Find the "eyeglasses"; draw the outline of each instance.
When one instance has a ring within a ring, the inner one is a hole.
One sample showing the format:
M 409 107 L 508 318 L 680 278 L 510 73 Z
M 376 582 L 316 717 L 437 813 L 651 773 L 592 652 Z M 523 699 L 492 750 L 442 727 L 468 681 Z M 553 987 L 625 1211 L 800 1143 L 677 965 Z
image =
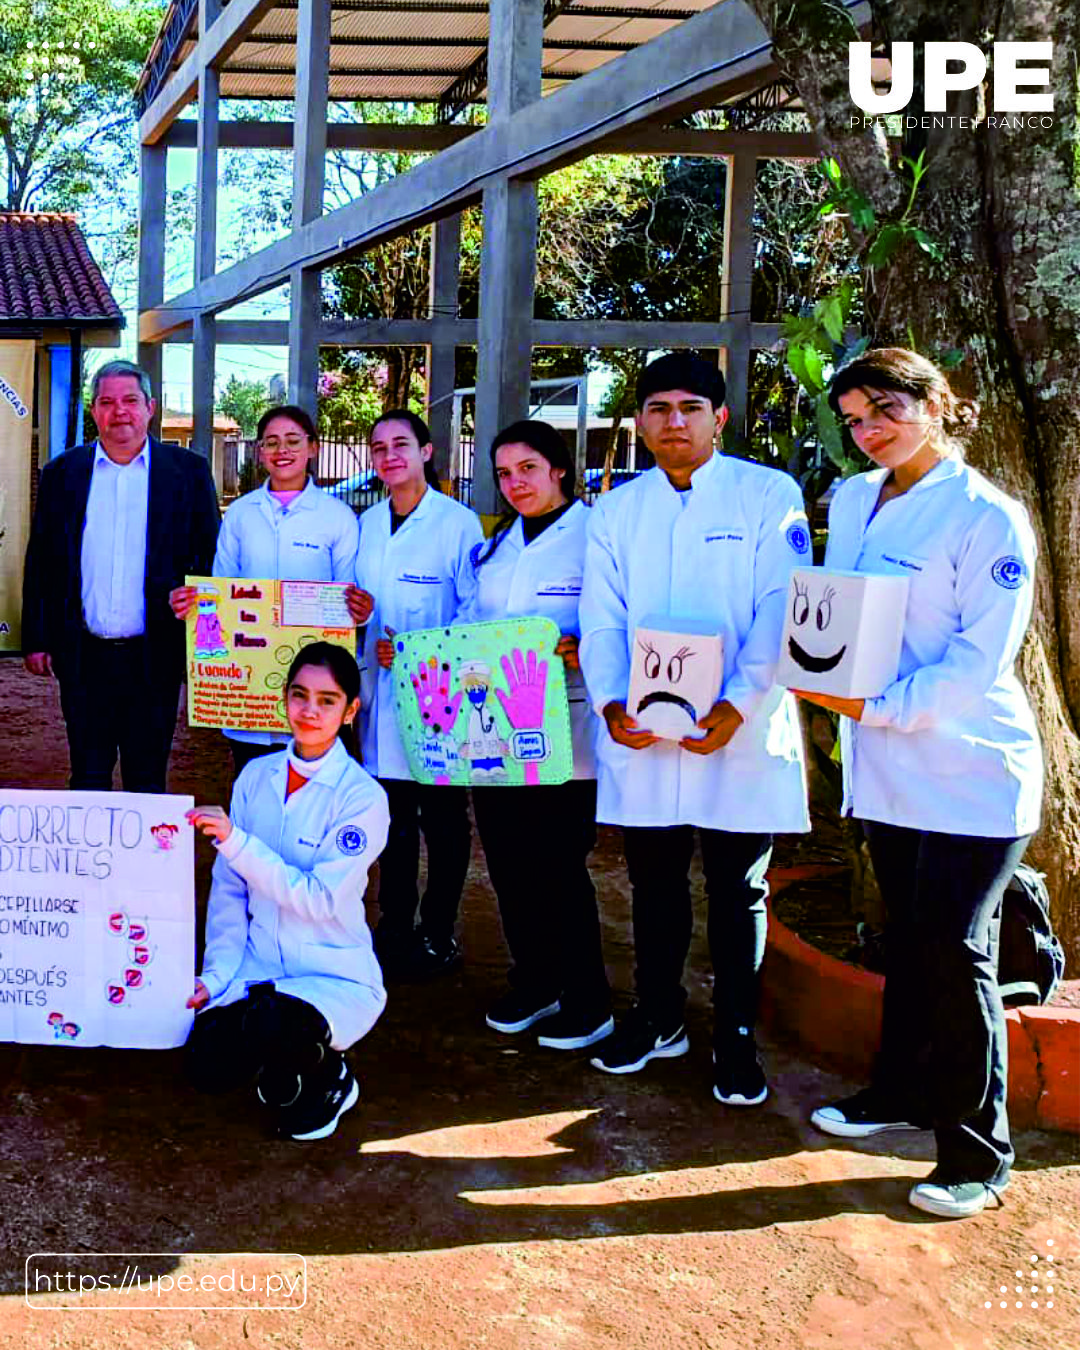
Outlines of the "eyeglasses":
M 259 446 L 264 450 L 273 452 L 283 447 L 288 450 L 293 451 L 303 449 L 307 444 L 310 438 L 302 435 L 289 435 L 282 440 L 275 437 L 262 439 Z

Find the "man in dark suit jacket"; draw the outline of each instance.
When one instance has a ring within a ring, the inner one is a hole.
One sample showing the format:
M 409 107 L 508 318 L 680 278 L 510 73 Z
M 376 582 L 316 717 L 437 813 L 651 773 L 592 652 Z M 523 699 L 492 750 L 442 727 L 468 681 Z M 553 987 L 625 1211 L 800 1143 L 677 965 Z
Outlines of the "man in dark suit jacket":
M 98 369 L 93 380 L 91 409 L 100 435 L 97 443 L 68 450 L 43 467 L 26 558 L 23 604 L 25 666 L 36 676 L 57 676 L 70 747 L 71 788 L 109 790 L 118 753 L 126 791 L 163 792 L 185 664 L 185 626 L 174 618 L 167 596 L 189 574 L 210 574 L 220 519 L 213 479 L 203 456 L 150 439 L 147 432 L 155 407 L 148 375 L 130 362 L 113 361 Z

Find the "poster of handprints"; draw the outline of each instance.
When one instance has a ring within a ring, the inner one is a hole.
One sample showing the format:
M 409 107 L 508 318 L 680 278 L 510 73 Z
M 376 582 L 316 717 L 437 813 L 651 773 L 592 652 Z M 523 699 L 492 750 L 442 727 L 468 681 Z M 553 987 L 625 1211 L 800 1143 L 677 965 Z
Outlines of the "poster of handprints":
M 517 618 L 398 633 L 394 639 L 393 681 L 397 721 L 413 777 L 419 782 L 438 785 L 510 786 L 559 784 L 571 778 L 573 767 L 571 733 L 563 663 L 553 652 L 561 633 L 549 618 Z
M 289 666 L 302 647 L 319 640 L 336 643 L 355 653 L 355 629 L 350 625 L 344 599 L 345 584 L 214 577 L 187 577 L 186 583 L 197 588 L 197 604 L 187 621 L 188 717 L 191 726 L 270 731 L 289 731 L 284 712 L 283 690 Z

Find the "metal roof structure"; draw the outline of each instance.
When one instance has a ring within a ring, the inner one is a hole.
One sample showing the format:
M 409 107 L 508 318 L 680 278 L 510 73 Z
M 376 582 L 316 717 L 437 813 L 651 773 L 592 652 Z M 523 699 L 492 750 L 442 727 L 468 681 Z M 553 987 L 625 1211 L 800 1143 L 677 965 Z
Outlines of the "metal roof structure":
M 481 100 L 486 92 L 490 5 L 477 0 L 333 0 L 328 94 L 332 101 L 437 103 L 440 120 L 449 120 L 469 104 Z M 560 88 L 725 0 L 621 0 L 614 4 L 593 0 L 549 0 L 545 7 L 542 71 L 544 93 Z M 221 97 L 239 99 L 291 99 L 295 96 L 298 0 L 276 0 L 219 67 Z M 139 80 L 135 96 L 140 114 L 195 48 L 198 36 L 197 0 L 172 0 Z

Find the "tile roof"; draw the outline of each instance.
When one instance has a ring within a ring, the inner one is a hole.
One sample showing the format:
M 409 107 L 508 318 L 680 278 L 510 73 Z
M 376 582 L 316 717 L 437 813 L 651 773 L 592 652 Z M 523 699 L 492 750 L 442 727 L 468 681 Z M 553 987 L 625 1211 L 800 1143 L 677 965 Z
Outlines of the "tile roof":
M 123 315 L 89 250 L 73 215 L 58 213 L 0 212 L 0 324 L 20 321 L 32 324 L 36 322 L 93 321 L 123 325 Z

